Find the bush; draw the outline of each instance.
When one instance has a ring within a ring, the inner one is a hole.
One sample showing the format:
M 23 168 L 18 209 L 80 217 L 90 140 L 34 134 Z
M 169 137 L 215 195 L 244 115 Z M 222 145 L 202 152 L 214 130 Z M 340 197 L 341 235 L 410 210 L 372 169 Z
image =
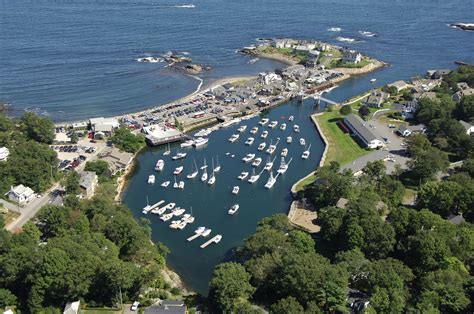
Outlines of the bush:
M 349 115 L 352 111 L 352 107 L 349 105 L 345 105 L 339 110 L 341 111 L 339 111 L 341 115 Z
M 366 106 L 361 106 L 358 111 L 359 115 L 364 118 L 368 116 L 370 113 L 370 109 Z
M 174 295 L 180 295 L 181 292 L 180 289 L 176 288 L 178 287 L 174 287 L 169 291 Z

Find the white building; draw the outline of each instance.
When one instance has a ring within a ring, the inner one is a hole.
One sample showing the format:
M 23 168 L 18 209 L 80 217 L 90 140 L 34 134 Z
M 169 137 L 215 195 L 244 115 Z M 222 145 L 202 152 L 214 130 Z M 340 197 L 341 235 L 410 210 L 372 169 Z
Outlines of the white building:
M 344 123 L 352 132 L 366 147 L 373 149 L 379 148 L 384 146 L 383 142 L 377 138 L 377 136 L 367 127 L 365 122 L 358 115 L 350 114 L 344 119 Z
M 461 120 L 458 121 L 463 125 L 463 126 L 466 130 L 466 134 L 469 135 L 470 135 L 474 134 L 474 125 L 471 124 L 465 121 Z
M 67 303 L 64 309 L 63 314 L 76 314 L 79 312 L 80 306 L 80 301 L 74 301 L 76 302 L 71 302 Z
M 360 63 L 362 59 L 362 55 L 358 52 L 354 50 L 344 50 L 342 54 L 342 62 L 345 63 L 349 63 L 356 64 Z
M 10 153 L 8 148 L 6 147 L 0 147 L 0 161 L 6 161 Z
M 117 119 L 115 118 L 108 118 L 100 117 L 98 118 L 93 118 L 89 120 L 89 121 L 92 131 L 97 132 L 111 133 L 116 129 L 119 127 L 119 123 Z
M 8 192 L 4 195 L 7 195 L 10 200 L 14 202 L 19 204 L 23 204 L 28 202 L 32 200 L 35 196 L 35 192 L 30 188 L 21 184 L 15 187 L 12 186 L 9 192 Z
M 389 87 L 394 87 L 398 90 L 396 91 L 399 92 L 403 90 L 404 89 L 408 88 L 409 86 L 405 81 L 401 80 L 397 81 L 387 85 Z

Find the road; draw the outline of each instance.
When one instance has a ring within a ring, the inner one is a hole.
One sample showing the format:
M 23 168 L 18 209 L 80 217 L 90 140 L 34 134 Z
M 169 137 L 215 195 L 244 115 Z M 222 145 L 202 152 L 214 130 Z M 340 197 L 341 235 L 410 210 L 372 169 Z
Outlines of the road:
M 12 232 L 16 232 L 20 230 L 24 224 L 34 217 L 38 212 L 44 205 L 48 204 L 51 199 L 50 192 L 58 188 L 60 184 L 56 184 L 46 192 L 40 197 L 34 199 L 29 203 L 26 206 L 20 207 L 20 216 L 16 218 L 16 219 L 6 226 L 6 229 Z M 18 206 L 16 210 L 18 213 Z

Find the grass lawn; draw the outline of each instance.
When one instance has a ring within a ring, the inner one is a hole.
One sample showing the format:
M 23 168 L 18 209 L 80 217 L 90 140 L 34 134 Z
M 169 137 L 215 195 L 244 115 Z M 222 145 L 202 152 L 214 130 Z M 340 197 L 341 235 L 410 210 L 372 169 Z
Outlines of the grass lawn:
M 314 173 L 312 175 L 307 177 L 303 180 L 299 182 L 295 188 L 295 191 L 298 192 L 302 190 L 305 186 L 315 181 L 316 177 Z
M 318 123 L 328 142 L 328 149 L 325 162 L 325 166 L 332 161 L 338 161 L 341 165 L 346 164 L 360 157 L 369 153 L 369 151 L 361 147 L 351 136 L 351 135 L 342 131 L 337 124 L 337 121 L 343 117 L 336 110 L 332 112 L 326 112 L 321 115 L 314 117 L 317 119 Z

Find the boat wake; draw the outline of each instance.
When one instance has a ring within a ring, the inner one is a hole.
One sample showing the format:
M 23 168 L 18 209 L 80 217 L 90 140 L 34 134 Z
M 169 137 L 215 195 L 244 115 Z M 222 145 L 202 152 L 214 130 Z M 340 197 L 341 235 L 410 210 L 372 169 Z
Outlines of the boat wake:
M 179 8 L 195 8 L 195 5 L 193 4 L 186 4 L 182 5 L 178 5 L 172 7 Z
M 368 31 L 359 31 L 359 35 L 360 34 L 366 37 L 374 37 L 379 36 L 377 35 L 379 34 Z
M 338 32 L 342 31 L 342 29 L 338 27 L 333 27 L 326 29 L 331 32 Z
M 334 38 L 338 41 L 343 42 L 353 43 L 362 42 L 361 40 L 357 40 L 353 38 L 347 37 L 338 36 L 338 37 Z

